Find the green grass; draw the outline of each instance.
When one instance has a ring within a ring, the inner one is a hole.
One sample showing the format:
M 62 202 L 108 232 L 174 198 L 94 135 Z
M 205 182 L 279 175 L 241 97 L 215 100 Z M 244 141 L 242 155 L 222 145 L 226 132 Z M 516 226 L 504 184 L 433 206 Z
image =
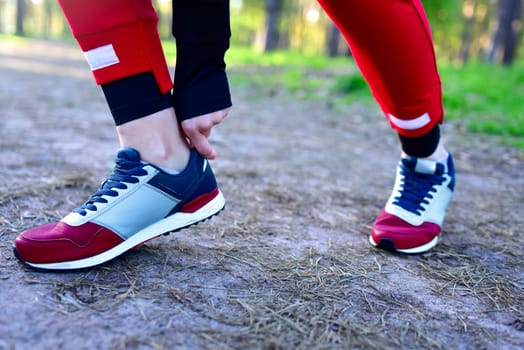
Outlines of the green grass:
M 17 43 L 24 44 L 22 43 L 27 42 L 27 39 L 25 37 L 15 36 L 17 35 L 4 34 L 0 33 L 0 39 L 2 42 Z
M 471 131 L 492 134 L 505 135 L 509 137 L 524 137 L 524 66 L 521 62 L 511 67 L 475 63 L 460 68 L 449 66 L 440 67 L 444 90 L 444 102 L 448 118 L 463 120 Z
M 463 67 L 448 65 L 440 65 L 439 69 L 443 83 L 444 103 L 447 119 L 460 121 L 471 132 L 500 135 L 502 142 L 524 149 L 524 62 L 518 62 L 511 67 L 482 63 L 472 63 Z M 263 70 L 262 76 L 250 73 L 244 76 L 235 75 L 231 83 L 239 82 L 243 85 L 250 81 L 260 85 L 267 84 L 276 84 L 296 93 L 302 91 L 301 96 L 308 98 L 320 98 L 327 94 L 339 96 L 342 103 L 350 103 L 356 101 L 372 102 L 372 98 L 366 83 L 356 68 L 352 70 L 346 67 L 355 65 L 348 58 L 305 57 L 297 53 L 279 52 L 262 55 L 254 53 L 248 49 L 232 48 L 228 54 L 228 65 L 233 68 L 254 66 L 273 67 L 273 70 Z M 344 73 L 336 73 L 338 70 Z

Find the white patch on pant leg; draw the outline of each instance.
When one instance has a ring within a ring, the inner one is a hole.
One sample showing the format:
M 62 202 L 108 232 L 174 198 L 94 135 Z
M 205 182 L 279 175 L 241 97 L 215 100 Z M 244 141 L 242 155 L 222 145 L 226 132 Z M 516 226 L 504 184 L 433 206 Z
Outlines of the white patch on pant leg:
M 91 50 L 84 52 L 87 61 L 92 71 L 93 71 L 113 65 L 120 63 L 112 44 L 107 45 L 101 46 Z
M 427 112 L 416 118 L 408 120 L 400 119 L 396 117 L 391 114 L 388 114 L 389 120 L 396 126 L 402 129 L 407 130 L 412 130 L 419 129 L 430 123 L 431 121 L 429 114 Z

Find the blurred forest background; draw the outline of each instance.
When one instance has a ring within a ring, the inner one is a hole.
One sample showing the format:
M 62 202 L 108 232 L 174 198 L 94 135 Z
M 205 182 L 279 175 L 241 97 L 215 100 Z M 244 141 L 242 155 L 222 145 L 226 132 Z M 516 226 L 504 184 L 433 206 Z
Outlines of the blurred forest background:
M 522 30 L 522 0 L 423 0 L 433 30 L 437 52 L 440 60 L 461 64 L 479 60 L 508 65 L 523 57 L 518 51 L 523 39 Z M 350 54 L 338 31 L 331 23 L 315 0 L 231 0 L 232 46 L 251 47 L 259 52 L 283 49 L 313 55 L 324 54 L 330 56 L 345 55 Z M 69 30 L 55 0 L 0 0 L 0 33 L 47 38 L 59 38 L 70 37 Z M 170 37 L 171 0 L 154 0 L 161 18 L 160 25 L 161 34 L 165 39 Z
M 502 142 L 524 150 L 524 58 L 522 20 L 523 11 L 522 0 L 422 0 L 431 24 L 444 91 L 445 118 L 456 120 L 468 131 L 499 135 Z M 366 83 L 349 58 L 351 54 L 344 40 L 315 0 L 230 0 L 232 33 L 231 46 L 226 59 L 229 68 L 233 68 L 230 80 L 232 84 L 253 91 L 285 92 L 299 98 L 332 99 L 345 104 L 364 101 L 374 103 Z M 55 0 L 0 0 L 0 40 L 19 40 L 23 37 L 59 40 L 73 42 L 68 26 Z M 160 16 L 159 29 L 170 65 L 175 62 L 175 46 L 171 34 L 171 0 L 153 0 Z

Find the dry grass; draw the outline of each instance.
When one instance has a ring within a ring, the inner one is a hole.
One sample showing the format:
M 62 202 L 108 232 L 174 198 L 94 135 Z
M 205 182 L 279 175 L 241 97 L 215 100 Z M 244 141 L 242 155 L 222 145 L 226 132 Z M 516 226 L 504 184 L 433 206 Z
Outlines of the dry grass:
M 419 264 L 419 268 L 423 271 L 424 275 L 442 284 L 433 291 L 439 295 L 445 295 L 451 298 L 459 298 L 463 296 L 468 296 L 489 301 L 495 311 L 505 310 L 513 313 L 520 319 L 524 318 L 524 295 L 519 274 L 511 275 L 499 272 L 495 268 L 484 263 L 482 259 L 458 252 L 452 247 L 447 246 L 445 250 L 431 253 L 423 257 L 424 261 Z M 505 267 L 517 272 L 524 264 L 524 256 L 510 253 L 509 266 Z M 508 252 L 493 252 L 496 254 L 508 253 Z

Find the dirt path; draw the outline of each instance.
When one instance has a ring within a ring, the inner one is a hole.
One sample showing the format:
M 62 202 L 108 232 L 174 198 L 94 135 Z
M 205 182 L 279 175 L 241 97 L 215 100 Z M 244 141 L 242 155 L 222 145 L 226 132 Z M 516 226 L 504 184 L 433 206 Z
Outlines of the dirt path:
M 212 135 L 221 157 L 212 164 L 229 204 L 223 214 L 204 224 L 155 240 L 103 266 L 86 271 L 66 273 L 39 273 L 21 266 L 11 253 L 11 242 L 23 229 L 58 219 L 83 201 L 109 172 L 117 145 L 110 117 L 99 89 L 94 84 L 77 47 L 52 43 L 9 44 L 0 42 L 0 319 L 0 349 L 218 349 L 436 348 L 473 349 L 520 349 L 524 344 L 524 274 L 523 270 L 524 184 L 522 154 L 495 144 L 492 138 L 464 133 L 459 123 L 446 123 L 444 130 L 457 164 L 457 188 L 439 245 L 431 253 L 413 257 L 399 256 L 372 249 L 367 242 L 370 225 L 390 192 L 398 155 L 396 140 L 377 110 L 363 105 L 339 106 L 327 101 L 302 101 L 283 93 L 254 86 L 234 89 L 235 107 L 230 117 Z

